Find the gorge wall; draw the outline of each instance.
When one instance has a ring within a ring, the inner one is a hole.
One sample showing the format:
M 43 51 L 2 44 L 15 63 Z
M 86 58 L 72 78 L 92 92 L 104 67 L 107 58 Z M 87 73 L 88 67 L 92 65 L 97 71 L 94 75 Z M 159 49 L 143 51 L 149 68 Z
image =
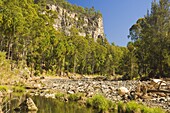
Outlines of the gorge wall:
M 53 25 L 56 30 L 63 30 L 66 35 L 70 36 L 70 29 L 73 27 L 77 28 L 79 32 L 79 35 L 84 37 L 88 35 L 93 38 L 94 38 L 95 42 L 98 38 L 104 38 L 104 33 L 103 20 L 102 16 L 96 15 L 90 16 L 81 14 L 81 13 L 74 12 L 70 11 L 67 9 L 62 8 L 61 6 L 57 5 L 48 4 L 47 7 L 47 9 L 58 12 L 57 13 L 57 18 L 55 20 L 55 24 Z

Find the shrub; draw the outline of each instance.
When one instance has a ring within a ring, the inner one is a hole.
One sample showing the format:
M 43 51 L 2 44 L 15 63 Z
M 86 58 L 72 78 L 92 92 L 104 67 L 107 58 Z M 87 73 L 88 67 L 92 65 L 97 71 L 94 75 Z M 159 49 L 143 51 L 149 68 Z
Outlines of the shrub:
M 163 109 L 159 108 L 151 108 L 153 109 L 153 113 L 165 113 L 165 111 Z
M 126 108 L 127 112 L 125 113 L 133 113 L 131 112 L 138 113 L 165 113 L 165 111 L 163 109 L 159 108 L 150 108 L 144 105 L 136 103 L 135 101 L 130 101 L 132 102 L 128 102 L 126 106 Z
M 126 104 L 122 102 L 119 102 L 118 105 L 118 113 L 125 113 L 126 111 Z
M 6 59 L 6 52 L 1 52 L 0 50 L 0 67 L 4 70 L 2 71 L 7 70 L 9 70 L 10 66 L 10 61 Z
M 41 74 L 39 70 L 36 70 L 34 74 L 34 76 L 40 76 Z
M 101 95 L 96 95 L 91 98 L 87 99 L 87 106 L 90 106 L 97 110 L 99 111 L 97 112 L 100 112 L 107 111 L 109 107 L 109 104 L 107 99 Z
M 142 113 L 165 113 L 165 111 L 163 109 L 159 108 L 150 108 L 145 106 L 141 106 L 141 109 Z
M 25 88 L 23 87 L 22 87 L 17 86 L 13 87 L 13 92 L 22 93 L 26 92 L 25 91 Z
M 65 96 L 63 93 L 56 93 L 55 96 L 55 98 L 60 99 Z
M 7 86 L 0 86 L 0 91 L 2 91 L 6 92 L 8 90 Z
M 68 98 L 70 101 L 77 101 L 81 99 L 82 95 L 83 94 L 77 93 L 75 94 L 70 94 Z
M 131 112 L 136 110 L 136 109 L 141 107 L 141 105 L 136 103 L 135 101 L 130 101 L 132 102 L 128 102 L 126 106 L 127 108 L 127 113 L 131 113 Z

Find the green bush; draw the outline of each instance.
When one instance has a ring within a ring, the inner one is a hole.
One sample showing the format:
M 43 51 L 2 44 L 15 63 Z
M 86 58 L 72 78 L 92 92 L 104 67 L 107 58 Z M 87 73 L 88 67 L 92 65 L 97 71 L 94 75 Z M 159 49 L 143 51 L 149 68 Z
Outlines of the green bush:
M 55 96 L 55 98 L 60 99 L 66 95 L 62 93 L 56 93 Z
M 159 108 L 150 108 L 144 105 L 136 103 L 135 101 L 130 101 L 132 102 L 128 102 L 126 105 L 126 113 L 133 113 L 131 112 L 136 113 L 165 113 L 165 111 L 163 109 Z
M 75 94 L 70 94 L 68 98 L 70 101 L 77 101 L 81 99 L 82 95 L 83 94 L 77 93 Z
M 127 103 L 120 102 L 116 104 L 111 101 L 108 100 L 104 97 L 100 95 L 95 95 L 97 96 L 93 96 L 92 98 L 87 99 L 87 103 L 86 101 L 87 107 L 91 107 L 97 110 L 97 112 L 103 112 L 108 111 L 116 113 L 165 113 L 165 111 L 160 108 L 150 108 L 144 105 L 140 104 L 136 103 L 138 102 L 132 101 L 131 101 Z
M 107 110 L 112 111 L 115 113 L 119 110 L 117 110 L 118 108 L 118 107 L 116 103 L 112 103 L 114 102 L 110 100 L 107 100 L 108 105 L 109 107 L 108 106 L 109 109 Z
M 0 86 L 0 91 L 2 91 L 6 92 L 8 90 L 7 86 Z
M 118 110 L 117 108 L 118 112 L 119 113 L 126 113 L 126 104 L 122 102 L 119 102 L 118 105 Z
M 141 106 L 141 109 L 142 113 L 165 113 L 165 111 L 163 109 L 159 108 L 150 108 L 145 106 Z
M 34 74 L 34 76 L 40 76 L 41 74 L 39 70 L 36 70 Z
M 141 105 L 136 103 L 135 101 L 130 101 L 132 102 L 128 102 L 126 106 L 127 107 L 126 111 L 127 109 L 127 113 L 131 113 L 131 112 L 136 110 L 136 109 L 141 107 Z
M 101 112 L 106 111 L 109 109 L 109 104 L 107 99 L 101 95 L 96 95 L 91 98 L 87 99 L 87 106 L 90 106 L 97 110 L 99 111 L 97 112 Z
M 20 93 L 24 93 L 25 92 L 25 88 L 23 87 L 22 87 L 17 86 L 13 87 L 13 92 Z
M 1 52 L 0 50 L 0 67 L 4 67 L 2 68 L 6 69 L 10 68 L 10 61 L 6 59 L 6 52 Z

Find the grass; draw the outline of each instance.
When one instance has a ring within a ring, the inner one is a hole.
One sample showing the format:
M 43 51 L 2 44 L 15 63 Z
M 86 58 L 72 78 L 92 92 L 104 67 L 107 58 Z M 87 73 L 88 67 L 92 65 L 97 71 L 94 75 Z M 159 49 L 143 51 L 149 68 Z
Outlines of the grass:
M 109 102 L 106 98 L 101 95 L 96 95 L 91 98 L 87 99 L 87 103 L 86 101 L 87 105 L 87 106 L 91 107 L 95 109 L 99 112 L 103 112 L 108 110 L 109 108 Z
M 13 92 L 18 93 L 23 93 L 27 90 L 23 87 L 17 86 L 15 86 L 11 89 L 13 89 Z
M 78 93 L 74 93 L 76 94 L 69 94 L 68 99 L 71 101 L 77 101 L 81 99 L 83 95 L 84 94 Z
M 166 113 L 163 109 L 159 108 L 154 108 L 156 107 L 152 108 L 148 107 L 142 104 L 140 104 L 134 101 L 129 101 L 131 102 L 125 103 L 121 102 L 115 103 L 111 101 L 106 99 L 106 98 L 101 95 L 96 95 L 91 98 L 87 99 L 86 103 L 87 107 L 91 107 L 97 110 L 98 113 L 108 112 L 108 111 L 116 113 Z
M 0 85 L 0 91 L 5 92 L 9 89 L 7 88 L 9 87 L 5 86 Z
M 126 104 L 121 102 L 118 103 L 118 112 L 125 113 L 165 113 L 165 111 L 164 110 L 160 108 L 157 108 L 153 107 L 155 108 L 150 108 L 144 105 L 138 103 L 134 101 L 131 101 L 127 103 Z
M 66 95 L 63 93 L 56 93 L 55 96 L 56 99 L 60 99 L 64 97 Z

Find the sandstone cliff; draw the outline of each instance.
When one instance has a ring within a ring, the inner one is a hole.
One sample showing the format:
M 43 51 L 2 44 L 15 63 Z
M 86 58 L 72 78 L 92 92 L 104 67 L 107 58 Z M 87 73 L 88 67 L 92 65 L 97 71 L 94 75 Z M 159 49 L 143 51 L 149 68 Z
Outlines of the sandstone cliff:
M 58 15 L 56 19 L 55 20 L 55 24 L 53 25 L 56 30 L 63 30 L 65 34 L 69 36 L 70 34 L 70 30 L 73 26 L 77 28 L 79 31 L 79 35 L 84 37 L 88 35 L 89 35 L 94 38 L 95 42 L 97 39 L 98 38 L 102 38 L 103 40 L 104 36 L 103 20 L 102 16 L 95 15 L 91 16 L 81 14 L 81 13 L 69 11 L 70 10 L 60 7 L 62 6 L 56 5 L 52 5 L 48 4 L 47 7 L 47 9 L 51 10 L 56 11 Z

